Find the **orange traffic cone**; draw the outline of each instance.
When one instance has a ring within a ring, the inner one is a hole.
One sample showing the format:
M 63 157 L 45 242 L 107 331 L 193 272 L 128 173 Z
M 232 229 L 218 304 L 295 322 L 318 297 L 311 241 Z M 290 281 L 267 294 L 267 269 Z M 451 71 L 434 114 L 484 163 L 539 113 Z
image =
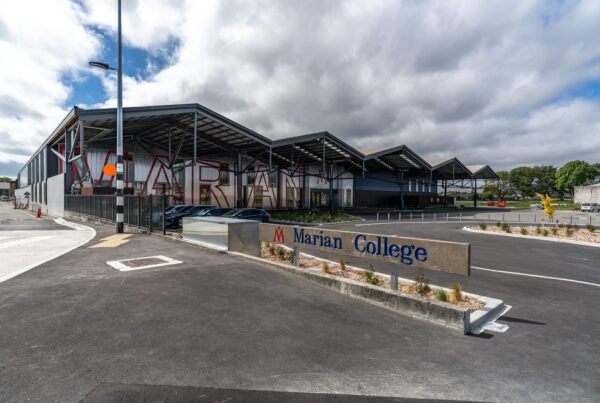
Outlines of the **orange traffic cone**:
M 42 216 L 41 207 L 38 207 L 37 214 L 37 218 L 41 218 Z

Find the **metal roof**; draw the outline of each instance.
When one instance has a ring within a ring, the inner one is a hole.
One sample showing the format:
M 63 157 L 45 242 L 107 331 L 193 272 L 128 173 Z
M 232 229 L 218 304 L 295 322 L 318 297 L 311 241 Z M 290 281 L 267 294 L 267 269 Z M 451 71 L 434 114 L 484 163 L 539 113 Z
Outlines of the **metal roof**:
M 428 160 L 428 161 L 432 167 L 433 175 L 433 179 L 459 180 L 472 178 L 472 173 L 462 162 L 455 157 L 447 159 Z
M 390 170 L 431 170 L 430 164 L 404 144 L 400 146 L 386 149 L 365 156 L 365 163 L 367 168 L 372 169 L 384 167 Z
M 306 163 L 333 163 L 347 168 L 362 169 L 363 154 L 328 132 L 318 132 L 274 141 L 272 144 L 272 159 L 281 167 L 296 166 Z
M 492 168 L 487 165 L 468 165 L 467 168 L 471 171 L 473 179 L 499 179 L 498 175 L 492 169 Z
M 143 145 L 164 149 L 168 149 L 171 141 L 171 147 L 180 151 L 182 157 L 191 157 L 194 153 L 194 125 L 196 125 L 197 136 L 196 153 L 198 157 L 211 155 L 227 151 L 244 152 L 250 154 L 254 152 L 262 152 L 270 147 L 271 140 L 213 111 L 198 104 L 173 105 L 123 108 L 123 127 L 124 139 Z M 116 134 L 116 109 L 94 109 L 88 110 L 76 108 L 75 113 L 84 124 L 86 142 L 90 143 L 96 141 L 114 139 Z

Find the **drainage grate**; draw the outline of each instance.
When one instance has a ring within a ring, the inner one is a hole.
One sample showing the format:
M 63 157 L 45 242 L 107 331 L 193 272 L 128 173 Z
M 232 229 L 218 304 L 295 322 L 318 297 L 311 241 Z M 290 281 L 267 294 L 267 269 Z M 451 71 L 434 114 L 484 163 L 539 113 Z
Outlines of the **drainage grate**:
M 179 264 L 183 262 L 164 256 L 160 255 L 158 256 L 143 257 L 137 258 L 125 259 L 113 261 L 108 261 L 107 264 L 116 269 L 120 271 L 127 271 L 144 269 Z

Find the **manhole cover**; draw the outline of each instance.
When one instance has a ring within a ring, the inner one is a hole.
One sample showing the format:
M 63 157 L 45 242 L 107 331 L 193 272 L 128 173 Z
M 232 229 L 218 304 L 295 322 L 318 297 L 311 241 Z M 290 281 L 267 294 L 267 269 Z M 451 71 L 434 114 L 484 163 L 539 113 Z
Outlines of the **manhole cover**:
M 107 264 L 116 269 L 120 271 L 124 271 L 137 270 L 158 267 L 179 264 L 183 262 L 164 256 L 160 255 L 158 256 L 143 257 L 137 258 L 125 259 L 113 261 L 108 261 Z

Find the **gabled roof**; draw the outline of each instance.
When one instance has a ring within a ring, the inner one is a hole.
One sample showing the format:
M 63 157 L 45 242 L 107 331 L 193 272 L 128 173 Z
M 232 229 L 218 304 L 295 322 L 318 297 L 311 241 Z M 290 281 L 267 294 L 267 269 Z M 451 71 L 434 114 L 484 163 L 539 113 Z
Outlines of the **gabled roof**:
M 432 167 L 433 175 L 434 179 L 447 179 L 454 180 L 467 179 L 471 179 L 472 175 L 471 171 L 459 160 L 455 157 L 447 159 L 432 159 L 428 160 L 428 161 Z
M 405 170 L 431 170 L 431 165 L 408 147 L 405 145 L 385 149 L 365 156 L 365 163 L 368 168 L 387 168 L 387 169 L 400 171 Z
M 325 131 L 277 140 L 272 143 L 272 158 L 281 167 L 295 166 L 301 163 L 334 163 L 338 165 L 362 169 L 362 162 L 364 157 L 362 153 L 328 132 Z
M 492 169 L 492 168 L 487 165 L 468 165 L 467 168 L 471 171 L 473 179 L 499 179 L 498 175 Z

